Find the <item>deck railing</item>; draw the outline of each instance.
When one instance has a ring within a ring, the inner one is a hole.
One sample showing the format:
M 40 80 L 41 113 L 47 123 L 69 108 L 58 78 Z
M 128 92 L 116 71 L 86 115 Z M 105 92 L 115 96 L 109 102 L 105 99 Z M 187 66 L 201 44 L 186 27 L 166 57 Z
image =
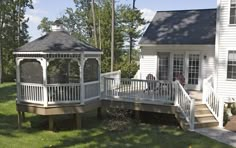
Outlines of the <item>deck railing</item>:
M 190 98 L 190 97 L 187 93 L 183 87 L 179 82 L 180 81 L 175 81 L 176 88 L 175 101 L 175 105 L 179 106 L 180 109 L 184 115 L 186 119 L 189 124 L 190 128 L 190 130 L 194 130 L 194 125 L 195 119 L 194 119 L 195 114 L 194 116 L 195 107 L 194 109 L 195 100 Z
M 173 82 L 167 81 L 144 80 L 142 80 L 121 78 L 120 81 L 119 86 L 117 82 L 118 80 L 114 78 L 104 78 L 104 89 L 104 93 L 105 97 L 114 98 L 120 98 L 129 100 L 144 100 L 157 101 L 165 103 L 174 103 L 174 93 L 175 89 L 174 86 L 175 86 Z
M 20 95 L 19 101 L 24 102 L 40 104 L 43 104 L 44 100 L 43 99 L 43 84 L 26 83 L 21 83 L 20 86 L 20 93 L 19 97 Z
M 80 84 L 78 83 L 72 83 L 68 84 L 47 84 L 47 90 L 48 100 L 48 104 L 52 104 L 69 103 L 80 103 Z
M 102 94 L 104 91 L 104 80 L 105 76 L 107 78 L 113 78 L 117 81 L 115 82 L 117 86 L 118 85 L 119 85 L 121 77 L 121 72 L 119 69 L 118 71 L 103 73 L 101 74 L 100 81 L 100 90 Z
M 203 99 L 202 97 L 203 103 L 205 103 L 211 112 L 217 120 L 219 122 L 219 126 L 222 127 L 223 127 L 223 116 L 224 104 L 223 99 L 220 99 L 217 95 L 213 87 L 213 77 L 211 76 L 206 79 L 203 80 Z

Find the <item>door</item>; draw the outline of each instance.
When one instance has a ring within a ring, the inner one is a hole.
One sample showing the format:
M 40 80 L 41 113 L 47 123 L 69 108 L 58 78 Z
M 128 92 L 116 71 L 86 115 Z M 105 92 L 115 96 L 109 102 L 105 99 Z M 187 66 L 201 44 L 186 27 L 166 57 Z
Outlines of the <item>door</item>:
M 186 79 L 187 84 L 186 87 L 188 89 L 196 90 L 200 90 L 201 88 L 200 72 L 201 64 L 201 57 L 199 53 L 188 53 L 187 56 L 187 63 L 186 61 L 187 66 L 187 70 L 185 75 L 187 76 Z
M 184 71 L 185 61 L 185 54 L 183 53 L 174 53 L 173 56 L 173 69 L 172 78 L 174 82 L 178 76 L 178 75 L 182 74 L 180 75 L 185 75 Z
M 159 58 L 158 65 L 159 65 L 158 70 L 158 75 L 157 75 L 159 80 L 169 80 L 169 65 L 170 53 L 158 53 L 158 60 Z

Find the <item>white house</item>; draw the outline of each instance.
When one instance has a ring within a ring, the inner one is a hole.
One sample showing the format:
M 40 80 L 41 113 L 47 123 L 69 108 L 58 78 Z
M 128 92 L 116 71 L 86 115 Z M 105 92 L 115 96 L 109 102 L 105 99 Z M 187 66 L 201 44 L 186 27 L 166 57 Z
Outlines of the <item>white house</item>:
M 141 51 L 140 66 L 140 75 L 143 80 L 150 72 L 160 80 L 175 80 L 177 74 L 181 73 L 184 75 L 186 83 L 186 89 L 195 90 L 203 90 L 203 80 L 212 75 L 214 80 L 214 87 L 215 91 L 220 98 L 236 98 L 236 20 L 236 0 L 218 0 L 218 5 L 217 9 L 182 10 L 176 11 L 158 11 L 144 34 L 140 42 Z

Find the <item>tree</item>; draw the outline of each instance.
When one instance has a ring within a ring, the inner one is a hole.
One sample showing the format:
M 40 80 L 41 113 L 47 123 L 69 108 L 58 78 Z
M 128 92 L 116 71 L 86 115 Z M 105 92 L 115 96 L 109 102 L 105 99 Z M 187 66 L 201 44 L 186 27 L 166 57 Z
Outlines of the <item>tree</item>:
M 107 72 L 111 70 L 111 39 L 112 25 L 111 21 L 112 15 L 112 4 L 111 0 L 95 0 L 93 6 L 91 4 L 92 0 L 74 0 L 75 5 L 75 9 L 67 8 L 64 14 L 59 18 L 62 22 L 66 30 L 73 36 L 78 39 L 93 45 L 97 47 L 95 40 L 95 33 L 99 38 L 99 46 L 103 50 L 102 59 L 102 72 Z M 127 16 L 123 14 L 124 12 L 131 13 L 131 11 L 126 11 L 123 9 L 127 9 L 130 7 L 126 5 L 121 5 L 117 4 L 115 8 L 115 16 L 116 20 L 114 24 L 115 29 L 114 34 L 114 70 L 118 69 L 120 64 L 123 60 L 122 54 L 125 52 L 122 50 L 127 34 L 127 30 L 123 29 L 128 26 L 130 19 L 122 18 Z M 44 32 L 51 31 L 47 29 L 50 28 L 50 20 L 44 18 L 38 28 Z M 99 29 L 97 33 L 97 26 Z M 92 10 L 92 9 L 94 9 L 94 14 Z M 100 20 L 94 22 L 95 20 Z
M 141 30 L 138 29 L 140 26 L 146 24 L 145 20 L 142 18 L 142 14 L 139 10 L 135 8 L 135 0 L 134 0 L 133 4 L 133 8 L 132 8 L 129 6 L 123 5 L 121 9 L 121 14 L 122 24 L 124 29 L 123 30 L 125 34 L 126 40 L 129 40 L 129 63 L 131 63 L 132 59 L 132 51 L 134 47 L 136 40 L 141 37 Z
M 94 6 L 95 4 L 94 0 L 92 0 L 91 5 L 92 3 L 92 9 L 93 23 L 93 31 L 94 37 L 95 47 L 97 48 L 98 47 L 97 40 L 97 36 L 96 25 L 95 12 Z
M 5 81 L 13 80 L 15 77 L 15 66 L 14 68 L 15 63 L 13 53 L 12 54 L 13 50 L 14 49 L 24 44 L 28 41 L 29 37 L 27 29 L 28 29 L 28 27 L 27 23 L 28 19 L 25 18 L 25 14 L 26 8 L 28 8 L 33 9 L 32 2 L 31 0 L 6 0 L 0 2 L 0 54 L 1 52 L 0 59 L 0 82 Z
M 48 21 L 50 20 L 46 17 L 45 17 L 41 20 L 40 25 L 37 27 L 40 31 L 41 29 L 43 33 L 46 33 L 51 32 L 51 25 L 54 23 L 52 21 Z
M 114 40 L 115 26 L 115 2 L 116 1 L 112 0 L 112 17 L 111 22 L 112 26 L 111 31 L 111 71 L 113 71 L 114 56 Z

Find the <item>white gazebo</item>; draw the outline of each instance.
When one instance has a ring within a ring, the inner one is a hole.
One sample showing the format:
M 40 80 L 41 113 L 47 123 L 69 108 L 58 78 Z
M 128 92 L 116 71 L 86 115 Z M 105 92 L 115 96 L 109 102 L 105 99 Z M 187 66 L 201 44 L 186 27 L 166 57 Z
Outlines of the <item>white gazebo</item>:
M 15 49 L 14 54 L 16 57 L 16 64 L 17 98 L 16 103 L 18 114 L 19 128 L 21 124 L 24 112 L 29 112 L 41 115 L 49 115 L 49 128 L 53 128 L 53 121 L 51 115 L 70 114 L 76 114 L 76 119 L 80 118 L 79 114 L 99 107 L 100 89 L 100 57 L 102 53 L 100 49 L 95 48 L 87 44 L 73 38 L 58 25 L 53 27 L 53 31 L 19 48 Z M 80 125 L 80 120 L 77 120 L 77 125 Z

